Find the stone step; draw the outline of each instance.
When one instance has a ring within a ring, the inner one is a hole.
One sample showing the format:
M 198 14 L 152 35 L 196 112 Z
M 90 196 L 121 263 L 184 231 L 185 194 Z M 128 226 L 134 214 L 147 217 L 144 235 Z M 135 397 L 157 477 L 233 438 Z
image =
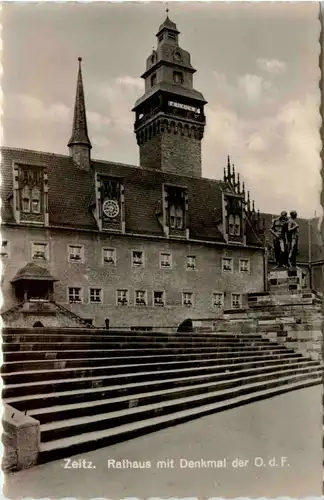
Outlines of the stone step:
M 99 398 L 118 396 L 121 390 L 130 394 L 135 394 L 140 386 L 142 392 L 148 391 L 154 387 L 168 389 L 184 383 L 188 384 L 198 381 L 214 380 L 219 377 L 219 373 L 229 373 L 235 371 L 239 371 L 243 377 L 243 371 L 264 366 L 264 361 L 254 362 L 244 362 L 243 358 L 240 363 L 236 358 L 235 363 L 222 365 L 217 361 L 217 367 L 215 367 L 214 373 L 209 373 L 187 377 L 180 377 L 159 380 L 155 378 L 150 381 L 131 383 L 122 383 L 122 385 L 110 385 L 108 380 L 106 384 L 96 388 L 82 389 L 71 389 L 71 384 L 69 390 L 46 393 L 29 394 L 21 396 L 17 395 L 6 399 L 5 402 L 22 411 L 40 408 L 47 406 L 64 405 L 74 402 L 79 404 L 86 401 L 93 401 Z M 311 361 L 301 357 L 281 357 L 277 359 L 272 359 L 267 362 L 266 368 L 271 372 L 273 365 L 280 363 L 288 365 L 297 364 L 299 367 L 308 366 L 316 367 L 321 365 L 317 362 Z
M 217 361 L 218 364 L 222 364 L 240 362 L 244 362 L 252 359 L 256 360 L 263 360 L 262 363 L 267 357 L 267 363 L 271 362 L 272 355 L 264 356 L 266 355 L 256 356 L 242 357 L 241 353 L 235 357 L 220 357 L 216 353 L 211 352 L 202 354 L 199 353 L 149 356 L 117 357 L 72 358 L 71 357 L 48 360 L 6 361 L 1 365 L 1 374 L 11 373 L 10 374 L 27 371 L 36 371 L 69 368 L 86 368 L 111 365 L 112 363 L 116 366 L 123 365 L 151 364 L 158 363 L 158 364 L 165 363 L 173 364 L 191 362 L 207 363 L 211 360 Z M 292 355 L 286 352 L 281 356 L 281 360 Z
M 217 366 L 218 362 L 217 357 L 212 359 L 196 360 L 186 360 L 182 362 L 165 362 L 161 360 L 157 363 L 145 363 L 137 362 L 136 364 L 112 365 L 108 363 L 93 367 L 68 368 L 64 366 L 64 360 L 58 362 L 59 367 L 49 370 L 28 370 L 17 372 L 6 372 L 2 373 L 2 379 L 5 386 L 16 384 L 20 384 L 23 379 L 24 383 L 51 380 L 59 380 L 79 378 L 84 378 L 109 375 L 130 374 L 130 371 L 135 373 L 147 371 L 152 373 L 155 372 L 157 377 L 160 371 L 175 370 L 180 370 L 189 368 L 200 367 L 202 364 L 206 366 Z
M 22 361 L 53 360 L 58 360 L 71 358 L 72 355 L 75 360 L 87 356 L 89 359 L 97 357 L 110 357 L 111 359 L 123 357 L 125 359 L 138 358 L 139 356 L 142 358 L 161 357 L 161 358 L 186 354 L 199 354 L 203 356 L 210 354 L 217 354 L 221 360 L 221 358 L 233 357 L 233 353 L 224 351 L 220 352 L 216 349 L 202 349 L 182 348 L 184 349 L 168 350 L 164 349 L 157 352 L 146 351 L 132 350 L 128 353 L 127 350 L 91 350 L 49 351 L 16 351 L 3 353 L 4 362 L 17 361 Z M 269 357 L 269 355 L 267 350 L 259 350 L 257 356 Z M 254 356 L 253 352 L 249 351 L 239 351 L 240 356 L 245 354 L 252 356 Z M 291 349 L 285 349 L 281 352 L 288 354 L 293 354 L 298 355 Z M 272 343 L 269 345 L 277 345 Z
M 18 382 L 10 384 L 6 384 L 3 389 L 2 398 L 13 397 L 16 395 L 37 394 L 45 392 L 54 392 L 68 389 L 72 383 L 75 388 L 89 388 L 102 386 L 105 383 L 115 383 L 119 381 L 145 381 L 157 376 L 156 371 L 144 371 L 138 372 L 130 371 L 128 366 L 128 373 L 116 373 L 112 375 L 105 375 L 74 378 L 66 378 L 62 379 L 56 378 L 52 378 L 40 381 L 36 380 L 32 382 Z M 184 376 L 190 376 L 196 374 L 213 373 L 218 366 L 209 366 L 187 367 L 175 370 L 160 370 L 158 373 L 160 379 L 172 378 L 173 374 L 180 373 Z M 54 376 L 51 370 L 50 375 Z M 10 375 L 6 374 L 7 378 Z
M 139 349 L 144 351 L 150 349 L 175 349 L 179 348 L 194 349 L 206 349 L 216 347 L 220 349 L 228 347 L 241 348 L 243 344 L 247 346 L 259 345 L 260 347 L 267 348 L 267 342 L 258 340 L 249 342 L 243 340 L 237 341 L 233 339 L 232 341 L 222 341 L 213 342 L 213 340 L 202 342 L 179 342 L 175 341 L 165 342 L 128 342 L 111 343 L 91 341 L 93 342 L 50 342 L 46 343 L 42 342 L 28 342 L 12 343 L 2 342 L 2 348 L 3 352 L 12 351 L 22 351 L 54 350 L 75 350 L 88 348 L 90 350 L 94 349 L 107 350 L 115 350 L 125 349 L 130 350 L 134 349 L 138 350 Z
M 151 343 L 155 344 L 161 342 L 182 342 L 186 344 L 194 344 L 201 343 L 203 346 L 205 342 L 218 342 L 235 341 L 239 342 L 243 339 L 237 336 L 233 337 L 230 333 L 224 332 L 223 334 L 211 332 L 210 336 L 196 333 L 189 335 L 177 334 L 179 333 L 172 334 L 156 335 L 152 336 L 145 333 L 138 335 L 134 335 L 130 333 L 127 335 L 117 335 L 97 334 L 94 329 L 94 333 L 86 335 L 87 334 L 79 335 L 66 333 L 58 334 L 42 334 L 22 333 L 2 334 L 1 337 L 3 343 L 21 343 L 40 342 L 44 343 L 67 342 L 101 342 L 106 344 L 139 342 L 140 343 Z M 260 335 L 251 335 L 246 339 L 263 342 L 263 340 Z
M 322 383 L 321 374 L 313 374 L 312 378 L 308 375 L 300 375 L 297 380 L 295 376 L 275 380 L 271 382 L 266 382 L 261 385 L 257 383 L 224 391 L 223 400 L 219 400 L 220 395 L 218 391 L 214 394 L 185 398 L 181 401 L 168 401 L 161 404 L 150 405 L 146 407 L 134 408 L 127 410 L 135 413 L 142 412 L 142 418 L 130 423 L 107 429 L 99 430 L 94 430 L 74 436 L 41 443 L 39 461 L 41 463 L 69 456 L 126 440 L 164 428 L 191 420 L 202 416 L 274 396 L 286 392 Z M 147 418 L 143 419 L 145 413 Z M 216 401 L 212 399 L 216 396 Z
M 222 383 L 208 384 L 203 387 L 197 388 L 191 387 L 186 390 L 182 388 L 170 398 L 167 392 L 165 397 L 162 391 L 159 395 L 149 393 L 144 395 L 140 394 L 130 399 L 121 398 L 108 406 L 108 412 L 91 415 L 83 416 L 51 422 L 40 426 L 42 441 L 43 443 L 54 440 L 82 434 L 84 432 L 88 432 L 94 429 L 101 430 L 131 422 L 137 419 L 149 418 L 157 413 L 161 413 L 161 408 L 165 406 L 170 410 L 172 408 L 176 409 L 180 406 L 184 404 L 188 407 L 192 405 L 196 407 L 197 397 L 212 402 L 216 402 L 224 398 L 224 390 L 235 390 L 238 386 L 240 389 L 240 393 L 244 393 L 245 386 L 249 387 L 248 393 L 251 389 L 251 385 L 257 384 L 257 391 L 261 386 L 269 387 L 267 385 L 293 376 L 294 380 L 307 376 L 312 377 L 313 375 L 318 376 L 319 372 L 304 369 L 299 371 L 293 370 L 282 373 L 276 373 L 264 375 L 260 375 L 246 379 L 237 378 L 231 381 L 225 381 Z M 153 413 L 144 410 L 146 405 L 150 405 L 150 409 Z M 232 395 L 228 391 L 227 396 Z
M 28 415 L 38 420 L 43 424 L 60 420 L 64 420 L 78 417 L 115 411 L 129 408 L 136 403 L 136 406 L 150 403 L 161 399 L 165 400 L 203 392 L 207 389 L 208 391 L 222 389 L 228 387 L 250 383 L 253 381 L 263 380 L 278 377 L 276 376 L 304 373 L 311 373 L 319 368 L 310 363 L 304 364 L 293 363 L 295 364 L 276 365 L 269 367 L 260 367 L 256 369 L 234 371 L 231 375 L 235 378 L 230 378 L 222 377 L 226 380 L 220 380 L 214 376 L 209 376 L 207 382 L 198 384 L 196 380 L 190 380 L 190 386 L 187 379 L 183 379 L 183 384 L 170 389 L 160 388 L 152 392 L 153 383 L 150 391 L 141 393 L 141 386 L 137 387 L 138 392 L 126 395 L 124 386 L 120 386 L 120 393 L 115 390 L 115 394 L 114 398 L 110 393 L 110 398 L 96 400 L 88 402 L 83 402 L 39 408 L 28 411 Z M 42 441 L 44 441 L 43 436 L 43 430 L 47 429 L 42 427 Z M 116 393 L 121 395 L 116 398 Z

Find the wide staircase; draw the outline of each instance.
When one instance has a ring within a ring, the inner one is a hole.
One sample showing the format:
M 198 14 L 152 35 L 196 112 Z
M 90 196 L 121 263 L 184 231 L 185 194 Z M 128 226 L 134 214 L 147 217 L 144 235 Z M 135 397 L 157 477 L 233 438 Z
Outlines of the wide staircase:
M 39 421 L 41 433 L 39 463 L 98 448 L 209 414 L 287 392 L 321 383 L 322 369 L 320 362 L 306 357 L 281 344 L 257 334 L 237 332 L 200 332 L 175 334 L 85 329 L 4 328 L 2 332 L 3 364 L 2 369 L 4 402 Z

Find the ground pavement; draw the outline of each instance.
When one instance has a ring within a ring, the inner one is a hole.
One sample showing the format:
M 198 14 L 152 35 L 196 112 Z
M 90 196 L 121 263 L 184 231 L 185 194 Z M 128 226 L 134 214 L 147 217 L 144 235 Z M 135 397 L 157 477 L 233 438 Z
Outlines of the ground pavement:
M 322 386 L 317 386 L 300 390 L 212 415 L 112 446 L 74 457 L 78 464 L 92 462 L 92 468 L 64 468 L 66 462 L 61 460 L 9 475 L 5 477 L 4 497 L 15 499 L 26 497 L 59 499 L 65 497 L 82 499 L 99 498 L 108 498 L 116 500 L 127 497 L 145 499 L 150 497 L 169 498 L 244 497 L 270 497 L 287 496 L 291 497 L 322 496 L 322 409 L 321 402 Z M 113 467 L 113 461 L 108 468 L 108 460 L 123 461 L 149 462 L 152 467 L 118 469 Z M 211 468 L 205 463 L 209 460 L 218 461 L 227 467 Z M 187 468 L 189 460 L 198 461 L 205 468 Z M 169 468 L 158 468 L 158 461 L 168 459 Z M 234 467 L 236 458 L 241 459 L 245 467 Z M 266 464 L 257 468 L 262 458 Z

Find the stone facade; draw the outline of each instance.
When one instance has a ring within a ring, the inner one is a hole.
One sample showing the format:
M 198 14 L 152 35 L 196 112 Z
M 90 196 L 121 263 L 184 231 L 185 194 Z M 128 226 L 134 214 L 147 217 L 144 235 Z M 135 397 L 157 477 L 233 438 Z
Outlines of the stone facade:
M 167 170 L 175 174 L 182 175 L 187 175 L 191 177 L 201 177 L 201 140 L 192 137 L 186 136 L 175 130 L 170 129 L 164 131 L 142 144 L 140 148 L 140 163 L 143 167 L 150 168 L 158 168 L 163 170 Z
M 6 259 L 3 285 L 4 309 L 8 309 L 16 304 L 11 281 L 21 267 L 32 260 L 32 242 L 48 243 L 48 259 L 38 264 L 47 268 L 58 281 L 54 284 L 54 300 L 84 318 L 93 319 L 96 326 L 104 326 L 106 317 L 110 319 L 110 325 L 118 327 L 134 325 L 173 326 L 189 317 L 211 316 L 217 310 L 212 305 L 213 293 L 224 293 L 224 308 L 231 308 L 231 294 L 240 292 L 244 301 L 244 293 L 264 290 L 263 264 L 264 255 L 262 249 L 237 248 L 229 248 L 225 245 L 205 244 L 192 243 L 188 241 L 165 240 L 113 235 L 63 231 L 39 228 L 8 228 L 3 228 L 3 236 L 11 242 L 10 256 Z M 68 245 L 79 245 L 83 247 L 83 262 L 68 262 Z M 81 287 L 82 303 L 70 304 L 68 298 L 68 287 Z M 116 305 L 116 290 L 128 290 L 129 305 Z M 89 288 L 100 288 L 102 303 L 98 304 L 89 302 Z M 134 267 L 132 263 L 132 251 L 143 251 L 144 266 Z M 105 248 L 115 250 L 116 264 L 104 263 L 103 252 Z M 165 306 L 153 306 L 153 291 L 164 291 Z M 135 305 L 135 290 L 142 290 L 146 292 L 147 305 Z M 160 253 L 171 254 L 171 268 L 160 269 Z M 222 257 L 233 258 L 233 271 L 222 271 Z M 193 303 L 191 307 L 183 305 L 183 292 L 192 293 Z M 187 269 L 187 257 L 195 257 L 195 269 Z M 248 262 L 248 271 L 240 271 L 240 258 Z

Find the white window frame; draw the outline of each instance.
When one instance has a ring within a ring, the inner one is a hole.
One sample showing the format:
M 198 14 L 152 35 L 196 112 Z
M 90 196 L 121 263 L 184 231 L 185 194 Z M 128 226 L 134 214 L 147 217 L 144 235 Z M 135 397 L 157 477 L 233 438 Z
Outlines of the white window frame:
M 31 260 L 34 261 L 43 262 L 47 262 L 49 259 L 49 243 L 45 241 L 34 241 L 32 242 L 31 243 Z M 33 255 L 36 253 L 35 247 L 36 245 L 43 246 L 44 248 L 44 259 L 40 257 L 38 258 Z
M 234 262 L 233 257 L 222 257 L 222 264 L 221 262 L 222 268 L 222 272 L 225 273 L 233 273 L 234 266 Z M 230 260 L 231 262 L 231 269 L 224 269 L 224 261 L 226 260 Z
M 129 302 L 129 290 L 127 289 L 116 289 L 116 305 L 119 306 L 124 306 L 125 304 L 127 307 L 130 303 Z M 120 301 L 119 303 L 119 292 L 126 292 L 126 301 L 123 305 Z
M 88 297 L 89 303 L 94 304 L 101 304 L 103 303 L 102 292 L 103 292 L 102 288 L 98 287 L 89 287 L 88 293 Z M 91 291 L 99 291 L 99 299 L 101 300 L 91 300 Z
M 69 244 L 68 247 L 68 260 L 69 262 L 78 263 L 84 263 L 84 245 L 74 244 Z M 71 260 L 71 254 L 72 256 L 71 249 L 74 248 L 80 248 L 80 259 L 76 259 L 72 258 Z
M 249 274 L 250 272 L 250 259 L 248 258 L 240 258 L 239 261 L 239 272 L 242 274 Z M 243 262 L 247 262 L 247 269 L 242 269 L 241 265 L 242 263 Z
M 160 269 L 172 269 L 172 253 L 170 252 L 165 251 L 161 251 L 160 253 L 159 260 L 160 265 Z M 170 265 L 168 266 L 166 266 L 162 265 L 163 261 L 163 257 L 161 256 L 167 256 L 165 255 L 169 256 L 169 261 Z
M 189 270 L 195 270 L 196 268 L 196 256 L 194 255 L 187 255 L 186 260 L 186 269 Z M 191 266 L 189 265 L 190 259 L 193 259 L 193 266 Z
M 212 293 L 212 308 L 216 310 L 223 310 L 224 308 L 224 292 L 220 292 L 216 291 Z M 220 295 L 221 297 L 221 305 L 218 305 L 220 306 L 214 304 L 214 299 L 216 295 Z
M 131 264 L 133 268 L 144 268 L 145 266 L 145 255 L 143 250 L 131 250 Z M 134 253 L 141 253 L 142 255 L 141 261 L 140 263 L 136 263 L 134 260 Z
M 182 292 L 182 305 L 188 307 L 193 307 L 194 303 L 194 299 L 193 292 L 189 292 L 185 291 L 186 292 Z M 185 295 L 190 295 L 191 301 L 191 303 L 188 302 L 190 301 L 185 300 Z
M 0 257 L 3 258 L 10 258 L 10 241 L 7 239 L 1 239 Z M 4 252 L 3 243 L 6 242 L 6 255 L 3 255 Z
M 112 265 L 116 266 L 116 250 L 115 248 L 103 247 L 102 252 L 102 260 L 104 265 Z M 111 256 L 112 261 L 105 261 L 105 251 L 108 251 L 112 253 L 112 258 Z
M 166 301 L 165 297 L 166 295 L 164 290 L 154 290 L 152 293 L 152 303 L 154 307 L 164 307 L 166 305 Z M 161 293 L 162 295 L 162 302 L 160 303 L 155 303 L 155 293 Z
M 135 305 L 140 307 L 143 306 L 147 306 L 148 304 L 147 295 L 147 291 L 145 290 L 137 289 L 135 290 L 134 291 L 134 303 Z M 139 303 L 137 300 L 137 294 L 140 293 L 144 295 L 144 299 L 145 303 Z
M 72 303 L 76 303 L 78 304 L 83 303 L 83 287 L 79 286 L 68 286 L 67 289 L 67 302 L 71 304 Z M 76 301 L 70 301 L 70 290 L 79 290 L 80 300 Z
M 243 294 L 239 293 L 233 292 L 235 293 L 231 293 L 231 309 L 235 310 L 237 309 L 241 309 L 242 307 L 242 295 Z M 239 307 L 234 307 L 234 306 L 233 302 L 234 296 L 238 296 L 239 298 Z

